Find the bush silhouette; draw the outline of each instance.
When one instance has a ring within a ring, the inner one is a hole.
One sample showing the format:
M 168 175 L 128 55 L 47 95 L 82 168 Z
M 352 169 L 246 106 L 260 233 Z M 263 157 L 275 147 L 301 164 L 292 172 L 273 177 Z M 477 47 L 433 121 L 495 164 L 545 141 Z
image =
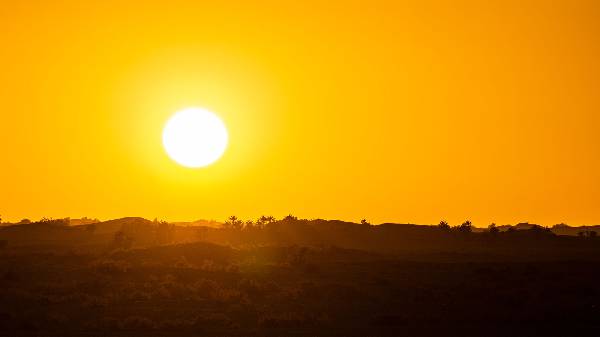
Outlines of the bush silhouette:
M 441 220 L 437 226 L 440 229 L 444 231 L 449 231 L 450 229 L 450 227 L 447 221 L 443 220 L 442 221 Z
M 471 233 L 472 231 L 472 225 L 471 221 L 467 220 L 460 225 L 456 227 L 456 230 L 461 233 Z
M 240 230 L 244 227 L 244 222 L 234 215 L 233 215 L 228 218 L 228 220 L 223 224 L 223 228 L 227 229 Z
M 293 214 L 290 214 L 286 216 L 282 219 L 282 221 L 289 222 L 297 221 L 298 219 L 297 217 L 292 215 Z

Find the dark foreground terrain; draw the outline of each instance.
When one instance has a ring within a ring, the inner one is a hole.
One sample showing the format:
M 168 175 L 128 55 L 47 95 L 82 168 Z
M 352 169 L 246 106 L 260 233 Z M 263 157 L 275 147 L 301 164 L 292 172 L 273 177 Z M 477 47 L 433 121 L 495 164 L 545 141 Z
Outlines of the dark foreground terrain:
M 289 219 L 256 228 L 185 228 L 138 219 L 128 219 L 114 224 L 114 233 L 104 235 L 101 222 L 94 229 L 57 223 L 25 224 L 0 229 L 3 247 L 0 251 L 0 336 L 183 336 L 206 335 L 237 336 L 329 336 L 600 336 L 600 241 L 594 236 L 558 236 L 542 228 L 478 233 L 465 229 L 430 226 L 380 228 L 368 225 L 305 221 Z

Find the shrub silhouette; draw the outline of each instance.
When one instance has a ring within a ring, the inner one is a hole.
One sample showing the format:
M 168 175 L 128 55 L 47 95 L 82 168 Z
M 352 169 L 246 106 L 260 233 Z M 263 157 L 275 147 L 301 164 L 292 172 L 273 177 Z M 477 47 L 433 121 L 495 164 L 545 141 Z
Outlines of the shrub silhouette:
M 467 234 L 472 232 L 472 225 L 471 221 L 467 220 L 460 225 L 456 227 L 455 227 L 458 232 Z
M 68 218 L 56 219 L 43 217 L 36 223 L 52 226 L 69 226 L 70 222 L 70 218 L 66 217 Z
M 297 217 L 292 215 L 293 214 L 290 214 L 286 216 L 282 219 L 282 221 L 287 222 L 293 222 L 298 220 L 298 218 Z
M 240 230 L 244 227 L 244 222 L 234 215 L 233 215 L 228 218 L 228 220 L 223 224 L 223 228 L 228 229 Z
M 258 228 L 263 228 L 265 226 L 267 218 L 265 217 L 267 216 L 260 216 L 255 222 L 255 226 Z
M 442 221 L 441 220 L 437 226 L 440 229 L 444 231 L 449 231 L 450 229 L 450 227 L 447 221 L 443 220 Z

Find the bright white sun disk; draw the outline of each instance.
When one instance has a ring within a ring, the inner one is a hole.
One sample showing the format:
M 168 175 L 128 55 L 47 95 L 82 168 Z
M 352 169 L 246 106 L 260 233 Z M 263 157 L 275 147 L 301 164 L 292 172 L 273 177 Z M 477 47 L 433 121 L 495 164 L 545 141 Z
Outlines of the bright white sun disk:
M 219 117 L 213 113 L 205 109 L 199 108 L 190 108 L 179 111 L 175 114 L 167 121 L 162 134 L 163 145 L 167 153 L 171 159 L 183 166 L 192 168 L 203 167 L 212 164 L 221 157 L 226 149 L 228 142 L 228 134 L 225 125 Z

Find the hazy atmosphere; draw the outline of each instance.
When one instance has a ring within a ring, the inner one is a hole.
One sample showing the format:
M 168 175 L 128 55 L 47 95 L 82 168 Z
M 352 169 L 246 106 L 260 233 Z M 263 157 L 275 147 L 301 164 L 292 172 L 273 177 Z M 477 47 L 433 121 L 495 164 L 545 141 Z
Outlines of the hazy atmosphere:
M 562 222 L 574 225 L 600 224 L 600 165 L 599 112 L 600 6 L 597 1 L 438 1 L 374 2 L 344 1 L 285 3 L 278 1 L 200 2 L 176 0 L 172 1 L 7 1 L 0 10 L 0 37 L 3 42 L 0 78 L 0 140 L 2 147 L 0 210 L 3 221 L 87 216 L 109 219 L 132 215 L 176 221 L 202 219 L 224 220 L 232 214 L 251 219 L 266 213 L 280 218 L 291 212 L 299 217 L 433 224 L 443 218 L 456 225 L 468 217 L 477 226 L 527 221 L 550 226 Z M 168 157 L 161 143 L 161 132 L 169 116 L 187 107 L 201 107 L 216 113 L 228 128 L 229 145 L 218 162 L 198 170 L 182 167 Z
M 600 0 L 582 0 L 266 1 L 10 0 L 0 3 L 0 265 L 0 337 L 195 337 L 199 336 L 450 337 L 600 337 Z

